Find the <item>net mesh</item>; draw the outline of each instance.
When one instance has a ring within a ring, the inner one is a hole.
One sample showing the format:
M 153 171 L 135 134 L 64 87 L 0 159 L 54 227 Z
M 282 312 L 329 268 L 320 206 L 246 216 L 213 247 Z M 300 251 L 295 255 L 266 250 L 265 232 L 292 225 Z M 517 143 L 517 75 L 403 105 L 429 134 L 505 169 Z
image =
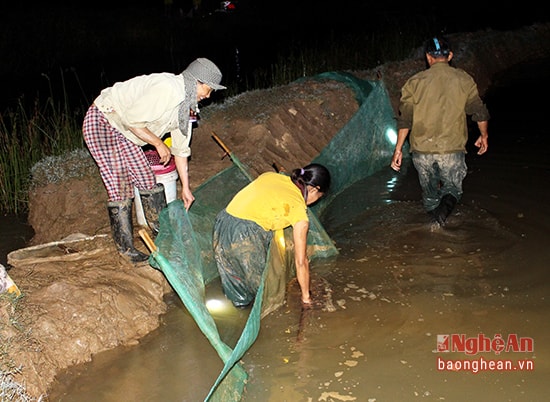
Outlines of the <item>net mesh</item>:
M 225 207 L 236 193 L 250 182 L 251 178 L 246 166 L 233 157 L 234 165 L 212 177 L 194 192 L 195 200 L 193 207 L 187 212 L 181 200 L 172 201 L 162 212 L 160 218 L 160 232 L 155 241 L 157 249 L 150 258 L 151 265 L 162 271 L 224 363 L 224 367 L 205 399 L 216 401 L 240 401 L 248 375 L 241 365 L 240 360 L 255 340 L 259 332 L 261 317 L 283 305 L 287 282 L 295 275 L 292 257 L 292 233 L 290 228 L 274 234 L 259 290 L 240 338 L 233 349 L 223 342 L 217 330 L 216 325 L 206 306 L 205 286 L 218 276 L 212 249 L 212 232 L 216 215 Z M 388 164 L 394 147 L 390 134 L 396 130 L 393 112 L 385 88 L 381 82 L 364 81 L 346 73 L 325 73 L 314 78 L 321 80 L 337 80 L 345 82 L 354 90 L 360 106 L 358 111 L 314 161 L 328 167 L 331 172 L 332 181 L 330 194 L 313 208 L 309 208 L 310 230 L 308 237 L 308 254 L 310 259 L 327 258 L 338 254 L 336 247 L 318 219 L 328 204 L 341 192 L 354 182 L 372 174 Z
M 382 81 L 366 81 L 347 73 L 327 72 L 315 77 L 319 80 L 336 80 L 344 82 L 354 90 L 356 98 L 359 104 L 359 109 L 339 132 L 334 136 L 330 142 L 313 161 L 325 165 L 331 173 L 331 189 L 329 194 L 311 208 L 322 219 L 324 210 L 334 198 L 352 184 L 381 170 L 388 167 L 394 150 L 397 133 L 395 117 L 387 91 Z M 403 154 L 407 155 L 407 146 L 404 145 Z

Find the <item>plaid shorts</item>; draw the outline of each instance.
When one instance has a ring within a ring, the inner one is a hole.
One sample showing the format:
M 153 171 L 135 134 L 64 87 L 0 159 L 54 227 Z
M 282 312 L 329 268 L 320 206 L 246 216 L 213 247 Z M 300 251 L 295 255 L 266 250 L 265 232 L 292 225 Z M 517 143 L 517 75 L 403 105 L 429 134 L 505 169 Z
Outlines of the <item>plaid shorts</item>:
M 91 154 L 98 166 L 101 177 L 108 193 L 109 201 L 121 201 L 134 197 L 134 187 L 143 190 L 152 189 L 156 183 L 156 177 L 146 158 L 142 148 L 132 142 L 110 124 L 104 114 L 93 104 L 87 111 L 83 124 L 83 132 L 84 140 Z

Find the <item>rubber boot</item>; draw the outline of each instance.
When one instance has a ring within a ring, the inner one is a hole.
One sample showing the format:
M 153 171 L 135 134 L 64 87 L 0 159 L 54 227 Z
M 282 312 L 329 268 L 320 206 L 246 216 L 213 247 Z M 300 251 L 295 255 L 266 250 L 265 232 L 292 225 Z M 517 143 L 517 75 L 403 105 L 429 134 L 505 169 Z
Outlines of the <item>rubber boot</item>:
M 152 190 L 139 190 L 144 212 L 145 218 L 154 235 L 156 236 L 160 230 L 159 217 L 161 212 L 167 205 L 166 197 L 163 183 L 158 183 Z
M 146 261 L 149 257 L 145 254 L 141 252 L 134 247 L 133 236 L 132 209 L 132 199 L 127 199 L 127 200 L 115 202 L 108 202 L 107 207 L 109 215 L 113 238 L 118 250 L 120 254 L 129 259 L 132 263 L 136 263 Z
M 457 200 L 454 196 L 450 194 L 445 194 L 442 198 L 437 208 L 432 211 L 432 215 L 437 222 L 442 226 L 444 225 L 448 217 L 453 210 L 457 202 Z

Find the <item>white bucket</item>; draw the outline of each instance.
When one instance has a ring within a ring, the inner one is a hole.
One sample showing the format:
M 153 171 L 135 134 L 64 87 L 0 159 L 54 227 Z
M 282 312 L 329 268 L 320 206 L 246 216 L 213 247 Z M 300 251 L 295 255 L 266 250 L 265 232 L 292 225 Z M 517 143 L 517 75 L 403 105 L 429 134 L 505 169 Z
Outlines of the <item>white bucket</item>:
M 177 187 L 176 183 L 179 176 L 176 170 L 163 174 L 156 174 L 157 183 L 162 183 L 164 186 L 167 204 L 177 199 Z
M 147 227 L 148 226 L 145 217 L 142 203 L 138 188 L 134 186 L 134 203 L 136 215 L 136 218 L 139 225 L 143 227 Z

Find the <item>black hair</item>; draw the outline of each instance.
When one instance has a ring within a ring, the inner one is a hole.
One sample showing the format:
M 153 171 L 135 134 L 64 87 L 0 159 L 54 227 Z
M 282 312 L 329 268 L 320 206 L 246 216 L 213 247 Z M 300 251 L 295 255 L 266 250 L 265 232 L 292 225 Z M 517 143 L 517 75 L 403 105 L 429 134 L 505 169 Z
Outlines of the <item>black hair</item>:
M 452 51 L 449 42 L 446 38 L 441 37 L 433 37 L 426 41 L 425 46 L 425 52 L 436 58 L 449 56 L 450 52 Z
M 301 168 L 292 170 L 291 179 L 295 182 L 303 185 L 303 187 L 310 185 L 314 187 L 318 187 L 320 192 L 327 193 L 330 187 L 331 178 L 330 173 L 326 167 L 319 164 L 313 163 Z

